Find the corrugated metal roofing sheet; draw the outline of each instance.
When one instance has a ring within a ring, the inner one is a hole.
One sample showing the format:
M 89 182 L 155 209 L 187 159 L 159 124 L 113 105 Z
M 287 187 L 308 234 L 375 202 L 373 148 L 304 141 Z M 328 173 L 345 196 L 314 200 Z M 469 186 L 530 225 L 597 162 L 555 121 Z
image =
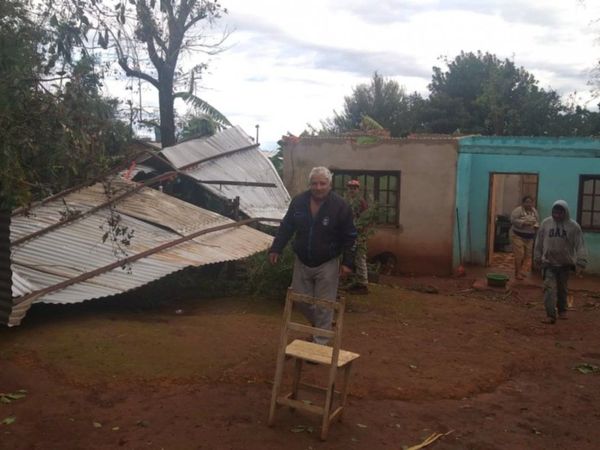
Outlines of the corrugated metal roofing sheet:
M 244 150 L 210 160 L 184 170 L 185 173 L 197 180 L 206 181 L 232 181 L 273 183 L 277 187 L 268 187 L 201 183 L 203 187 L 218 196 L 232 200 L 236 197 L 240 197 L 240 210 L 249 217 L 268 217 L 278 219 L 282 219 L 286 212 L 290 201 L 290 197 L 283 183 L 269 159 L 265 156 L 246 133 L 240 127 L 232 127 L 210 137 L 190 140 L 162 150 L 161 154 L 174 166 L 178 169 L 203 159 L 240 149 Z
M 31 281 L 24 278 L 17 273 L 13 272 L 12 275 L 12 297 L 20 297 L 30 293 L 36 290 L 36 289 Z
M 22 297 L 108 265 L 124 257 L 116 254 L 110 239 L 103 241 L 111 214 L 108 205 L 85 216 L 87 211 L 106 202 L 105 185 L 98 183 L 34 208 L 28 215 L 13 216 L 11 226 L 11 242 L 61 221 L 67 205 L 71 211 L 80 211 L 78 218 L 57 228 L 12 247 L 13 293 L 14 297 Z M 50 291 L 33 302 L 62 303 L 74 303 L 124 292 L 143 285 L 189 266 L 198 266 L 243 258 L 268 248 L 272 240 L 270 236 L 247 226 L 240 226 L 207 233 L 173 247 L 165 249 L 131 263 L 128 271 L 118 267 L 58 290 Z M 234 222 L 226 217 L 200 208 L 150 188 L 145 187 L 115 203 L 113 208 L 120 216 L 119 225 L 134 231 L 130 246 L 122 246 L 128 255 L 134 255 L 199 231 Z M 15 325 L 19 323 L 29 306 L 16 300 L 9 323 Z M 115 194 L 132 189 L 137 184 L 114 178 L 110 185 Z
M 12 308 L 13 289 L 12 272 L 10 262 L 10 230 L 9 225 L 11 216 L 10 211 L 3 207 L 0 207 L 0 323 L 6 323 Z

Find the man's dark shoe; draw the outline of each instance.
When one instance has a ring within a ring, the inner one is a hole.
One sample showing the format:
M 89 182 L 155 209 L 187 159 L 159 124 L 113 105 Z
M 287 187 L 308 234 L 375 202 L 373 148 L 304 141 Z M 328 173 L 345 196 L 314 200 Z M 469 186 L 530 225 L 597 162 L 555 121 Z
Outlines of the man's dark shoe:
M 542 323 L 547 324 L 555 324 L 556 322 L 556 318 L 554 317 L 548 317 L 547 319 L 543 320 L 542 319 Z

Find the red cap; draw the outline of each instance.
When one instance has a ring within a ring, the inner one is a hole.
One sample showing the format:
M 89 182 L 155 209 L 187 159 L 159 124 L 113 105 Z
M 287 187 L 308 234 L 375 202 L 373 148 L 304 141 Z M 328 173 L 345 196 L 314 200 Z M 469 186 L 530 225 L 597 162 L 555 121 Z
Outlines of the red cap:
M 360 187 L 360 183 L 359 180 L 353 179 L 352 179 L 347 182 L 347 186 L 355 186 Z

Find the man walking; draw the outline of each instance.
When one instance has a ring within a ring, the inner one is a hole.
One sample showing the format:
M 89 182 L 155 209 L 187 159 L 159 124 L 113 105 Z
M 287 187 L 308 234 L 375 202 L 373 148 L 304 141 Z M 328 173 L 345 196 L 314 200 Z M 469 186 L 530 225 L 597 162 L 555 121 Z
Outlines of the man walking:
M 357 233 L 353 221 L 352 210 L 346 201 L 336 193 L 331 191 L 332 174 L 326 167 L 316 167 L 311 170 L 309 177 L 309 189 L 295 197 L 291 202 L 287 212 L 279 228 L 269 253 L 270 264 L 276 264 L 286 244 L 294 236 L 293 249 L 296 256 L 293 269 L 292 289 L 299 293 L 336 302 L 339 276 L 346 276 L 352 272 L 355 242 Z M 301 310 L 311 325 L 320 328 L 331 329 L 333 311 L 313 305 L 302 304 Z M 320 344 L 327 344 L 328 338 L 320 336 L 314 336 L 313 341 Z
M 360 181 L 356 179 L 352 179 L 347 182 L 346 189 L 346 198 L 350 205 L 354 216 L 357 233 L 355 263 L 355 274 L 352 285 L 349 286 L 348 292 L 355 294 L 368 294 L 367 244 L 368 234 L 372 225 L 368 203 L 360 193 Z
M 579 224 L 570 218 L 569 209 L 567 203 L 561 199 L 553 204 L 551 216 L 543 220 L 538 231 L 534 252 L 534 259 L 537 265 L 541 267 L 544 283 L 544 301 L 547 319 L 544 323 L 555 324 L 558 310 L 558 318 L 567 319 L 567 306 L 568 280 L 570 271 L 574 270 L 579 274 L 584 270 L 587 263 L 586 251 L 583 239 L 583 235 Z

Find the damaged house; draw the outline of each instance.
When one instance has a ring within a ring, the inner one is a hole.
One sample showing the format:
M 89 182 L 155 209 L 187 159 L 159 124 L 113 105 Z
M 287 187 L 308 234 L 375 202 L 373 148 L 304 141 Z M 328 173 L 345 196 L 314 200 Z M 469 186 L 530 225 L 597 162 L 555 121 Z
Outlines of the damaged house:
M 446 275 L 451 272 L 453 261 L 453 231 L 455 212 L 455 192 L 458 139 L 449 137 L 427 138 L 391 138 L 383 136 L 369 136 L 364 139 L 360 136 L 340 137 L 307 137 L 288 139 L 283 147 L 284 163 L 284 181 L 291 194 L 295 195 L 307 189 L 310 170 L 315 166 L 326 166 L 333 172 L 333 189 L 344 196 L 347 180 L 358 179 L 361 183 L 361 194 L 371 202 L 376 202 L 378 209 L 376 232 L 369 240 L 368 257 L 380 261 L 387 272 Z
M 286 213 L 290 197 L 282 181 L 269 159 L 261 152 L 259 144 L 255 143 L 240 127 L 231 127 L 209 137 L 191 139 L 161 150 L 151 157 L 145 156 L 138 159 L 132 176 L 134 180 L 140 180 L 160 174 L 170 170 L 176 171 L 178 175 L 174 182 L 164 184 L 163 190 L 184 200 L 235 219 L 242 218 L 262 217 L 281 220 Z M 277 221 L 269 224 L 277 226 Z
M 285 214 L 290 197 L 274 167 L 249 136 L 235 126 L 207 138 L 193 139 L 159 151 L 148 144 L 140 143 L 145 149 L 119 177 L 113 176 L 89 186 L 71 189 L 41 202 L 26 210 L 18 210 L 12 214 L 10 234 L 11 264 L 2 285 L 7 288 L 0 297 L 0 322 L 11 326 L 20 324 L 31 305 L 39 302 L 65 304 L 121 294 L 190 266 L 199 266 L 241 259 L 267 249 L 273 238 L 255 228 L 273 228 Z

